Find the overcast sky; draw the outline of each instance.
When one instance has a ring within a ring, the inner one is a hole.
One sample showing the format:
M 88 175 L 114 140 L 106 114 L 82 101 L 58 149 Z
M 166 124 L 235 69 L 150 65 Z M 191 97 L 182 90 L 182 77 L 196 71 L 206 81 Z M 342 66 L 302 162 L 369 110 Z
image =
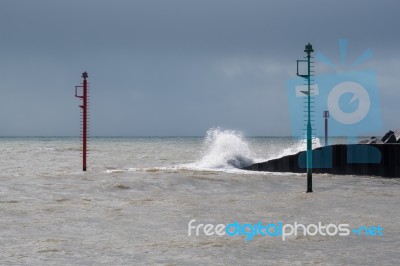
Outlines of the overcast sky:
M 373 56 L 364 66 L 376 70 L 384 131 L 399 127 L 400 75 L 399 1 L 322 1 L 200 0 L 116 0 L 112 1 L 92 0 L 28 0 L 24 1 L 2 0 L 0 6 L 0 136 L 73 136 L 79 134 L 79 100 L 74 97 L 74 86 L 80 84 L 82 71 L 88 71 L 91 88 L 91 135 L 103 136 L 202 136 L 211 126 L 240 130 L 247 136 L 290 135 L 288 103 L 285 87 L 286 80 L 295 77 L 296 59 L 302 58 L 305 43 L 311 42 L 316 50 L 322 52 L 336 62 L 340 60 L 338 39 L 348 39 L 348 61 L 354 60 L 367 49 L 373 50 Z M 329 71 L 317 64 L 317 71 Z

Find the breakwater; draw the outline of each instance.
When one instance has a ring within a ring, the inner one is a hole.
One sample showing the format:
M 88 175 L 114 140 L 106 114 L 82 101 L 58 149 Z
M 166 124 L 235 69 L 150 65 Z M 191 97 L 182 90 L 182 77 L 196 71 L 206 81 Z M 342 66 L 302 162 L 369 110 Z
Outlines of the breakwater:
M 321 147 L 313 150 L 313 173 L 325 173 L 341 175 L 363 175 L 389 177 L 400 177 L 400 144 L 340 144 Z M 284 156 L 284 157 L 254 164 L 243 168 L 245 170 L 279 172 L 306 173 L 306 152 L 304 151 L 293 155 Z

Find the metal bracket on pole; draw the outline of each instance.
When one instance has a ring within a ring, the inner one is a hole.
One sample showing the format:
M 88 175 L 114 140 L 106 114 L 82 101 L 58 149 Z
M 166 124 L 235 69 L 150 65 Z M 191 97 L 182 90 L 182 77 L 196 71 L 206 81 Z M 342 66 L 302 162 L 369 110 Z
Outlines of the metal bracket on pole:
M 78 88 L 83 88 L 83 86 L 75 86 L 75 97 L 79 98 L 83 98 L 83 95 L 78 95 Z

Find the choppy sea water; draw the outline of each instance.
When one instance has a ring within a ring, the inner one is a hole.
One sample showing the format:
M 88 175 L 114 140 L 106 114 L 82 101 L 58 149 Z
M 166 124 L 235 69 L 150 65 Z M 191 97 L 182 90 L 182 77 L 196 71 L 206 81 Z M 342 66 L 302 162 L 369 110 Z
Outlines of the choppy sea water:
M 400 200 L 399 179 L 388 179 L 373 177 L 314 175 L 314 194 L 305 194 L 306 176 L 283 173 L 264 173 L 239 170 L 241 166 L 298 152 L 304 148 L 304 143 L 288 138 L 247 138 L 234 131 L 211 130 L 205 138 L 92 138 L 89 144 L 88 172 L 81 172 L 80 143 L 79 138 L 0 138 L 0 216 L 0 265 L 24 264 L 29 265 L 158 265 L 241 265 L 245 264 L 266 265 L 320 264 L 325 265 L 351 264 L 366 265 L 397 265 L 400 258 L 398 247 L 400 243 Z M 199 223 L 262 222 L 306 223 L 347 223 L 355 226 L 380 224 L 384 229 L 384 237 L 358 236 L 351 235 L 347 237 L 297 236 L 284 241 L 275 237 L 257 237 L 247 242 L 244 236 L 188 236 L 188 222 L 194 218 Z

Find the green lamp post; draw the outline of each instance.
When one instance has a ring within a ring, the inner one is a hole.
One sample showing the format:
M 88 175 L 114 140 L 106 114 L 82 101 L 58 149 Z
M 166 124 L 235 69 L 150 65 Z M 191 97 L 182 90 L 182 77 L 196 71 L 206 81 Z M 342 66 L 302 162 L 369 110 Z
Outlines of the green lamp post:
M 312 74 L 311 65 L 311 53 L 314 52 L 312 45 L 309 42 L 305 47 L 304 51 L 307 55 L 305 60 L 297 60 L 297 75 L 306 79 L 307 79 L 307 91 L 301 91 L 307 95 L 307 148 L 306 155 L 307 177 L 307 193 L 313 192 L 312 187 L 312 169 L 313 165 L 312 160 L 312 137 L 311 114 L 311 78 Z M 307 74 L 299 74 L 299 63 L 303 63 L 307 63 Z

